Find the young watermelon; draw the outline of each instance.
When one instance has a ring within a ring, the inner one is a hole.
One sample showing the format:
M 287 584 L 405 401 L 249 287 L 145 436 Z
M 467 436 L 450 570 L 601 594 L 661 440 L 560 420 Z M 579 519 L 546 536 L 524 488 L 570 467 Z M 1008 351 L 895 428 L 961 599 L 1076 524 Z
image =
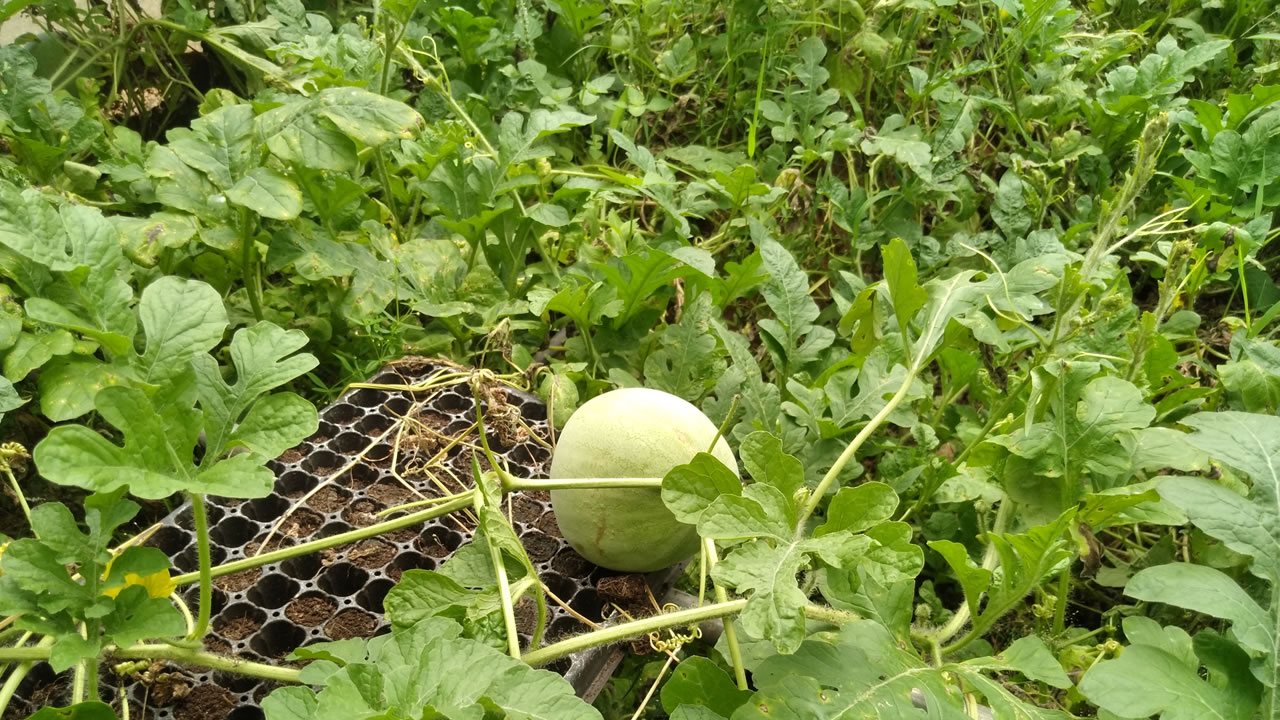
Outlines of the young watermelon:
M 583 404 L 569 419 L 558 437 L 550 471 L 551 479 L 602 478 L 661 478 L 673 468 L 691 461 L 697 453 L 707 451 L 717 431 L 717 426 L 693 405 L 677 396 L 651 389 L 627 388 L 604 393 Z M 647 572 L 667 567 L 687 558 L 699 548 L 696 527 L 679 522 L 666 508 L 657 488 L 603 488 L 595 489 L 551 490 L 552 503 L 562 535 L 580 555 L 601 567 L 624 572 Z M 738 475 L 737 462 L 724 438 L 717 440 L 712 454 Z

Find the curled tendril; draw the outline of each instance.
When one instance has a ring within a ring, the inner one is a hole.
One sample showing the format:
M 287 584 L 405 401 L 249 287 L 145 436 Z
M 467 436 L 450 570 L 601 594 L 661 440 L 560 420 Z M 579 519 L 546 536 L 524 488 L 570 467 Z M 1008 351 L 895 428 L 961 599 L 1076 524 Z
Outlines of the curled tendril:
M 673 630 L 669 630 L 670 638 L 663 639 L 660 632 L 649 633 L 648 637 L 650 646 L 658 653 L 674 653 L 687 644 L 702 637 L 702 631 L 699 625 L 691 625 L 688 633 L 679 633 Z M 680 607 L 673 603 L 666 603 L 662 609 L 663 614 L 679 611 Z
M 30 458 L 30 453 L 22 444 L 15 442 L 6 442 L 0 445 L 0 469 L 9 470 L 14 461 L 22 462 Z

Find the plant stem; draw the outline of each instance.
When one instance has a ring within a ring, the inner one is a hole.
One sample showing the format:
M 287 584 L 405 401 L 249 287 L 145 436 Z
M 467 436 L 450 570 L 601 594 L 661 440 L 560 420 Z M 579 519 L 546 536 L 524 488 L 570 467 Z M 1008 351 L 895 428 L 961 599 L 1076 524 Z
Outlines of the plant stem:
M 518 631 L 514 614 L 514 606 L 511 595 L 511 588 L 504 565 L 501 551 L 487 530 L 484 534 L 491 562 L 497 581 L 501 606 L 507 638 L 508 652 L 513 658 L 519 659 L 521 655 Z M 477 491 L 474 495 L 474 507 L 483 525 L 483 520 L 486 510 L 483 493 Z
M 971 617 L 972 610 L 966 601 L 956 612 L 949 622 L 934 633 L 929 633 L 923 636 L 930 644 L 943 645 L 962 630 Z M 991 534 L 999 535 L 1003 533 L 1008 521 L 1014 503 L 1007 497 L 1002 500 L 992 527 Z M 998 559 L 994 543 L 988 543 L 984 555 L 981 567 L 992 571 Z M 954 645 L 942 648 L 944 653 L 950 652 L 967 643 L 974 633 L 971 634 Z
M 673 652 L 667 659 L 660 671 L 657 677 L 651 684 L 648 690 L 635 711 L 629 720 L 640 720 L 640 719 L 660 684 L 673 663 L 676 662 L 676 656 Z
M 1154 174 L 1159 153 L 1168 132 L 1169 120 L 1167 113 L 1161 113 L 1150 119 L 1143 130 L 1134 159 L 1134 166 L 1099 225 L 1093 242 L 1085 254 L 1080 268 L 1080 280 L 1087 286 L 1094 271 L 1106 255 L 1112 238 L 1118 230 L 1120 223 Z M 1059 306 L 1048 348 L 1055 348 L 1064 331 L 1080 309 L 1088 293 L 1087 288 L 1073 298 L 1068 306 Z M 1063 293 L 1067 289 L 1064 282 Z
M 529 479 L 519 478 L 503 473 L 501 480 L 504 492 L 569 489 L 618 488 L 648 488 L 661 489 L 662 478 L 585 478 L 563 479 Z
M 164 644 L 137 644 L 110 650 L 111 654 L 120 659 L 139 659 L 168 660 L 207 667 L 211 669 L 226 671 L 248 676 L 288 683 L 298 683 L 301 670 L 295 668 L 279 667 L 267 664 L 252 662 L 199 650 L 195 650 Z
M 810 619 L 837 625 L 862 619 L 858 614 L 833 608 L 828 606 L 811 603 L 804 607 L 804 614 Z
M 747 690 L 748 688 L 744 665 L 734 623 L 727 617 L 724 621 L 724 633 L 734 671 L 736 684 L 740 690 Z M 710 539 L 704 539 L 704 548 L 709 573 L 713 570 L 718 561 L 714 540 Z M 727 590 L 713 579 L 713 587 L 717 602 L 722 603 L 728 602 Z
M 22 662 L 47 660 L 50 656 L 50 646 L 53 641 L 53 636 L 46 636 L 48 643 L 30 647 L 18 647 L 0 648 L 0 662 L 11 662 L 18 661 Z
M 1266 704 L 1267 709 L 1264 713 L 1263 718 L 1274 718 L 1280 714 L 1280 658 L 1273 658 L 1270 669 L 1270 681 L 1271 693 Z M 1272 597 L 1270 606 L 1274 617 L 1273 626 L 1273 631 L 1280 632 L 1280 582 L 1272 582 Z
M 396 236 L 398 244 L 404 242 L 408 239 L 403 236 L 403 230 L 400 223 L 398 204 L 391 186 L 391 177 L 387 169 L 386 161 L 381 149 L 376 149 L 375 154 L 375 165 L 377 169 L 379 180 L 382 185 L 386 205 L 389 211 L 392 223 L 392 229 Z
M 96 657 L 85 661 L 85 690 L 87 699 L 91 701 L 99 701 L 99 659 Z
M 20 505 L 29 526 L 31 521 L 31 511 L 25 496 L 12 471 L 6 461 L 2 469 Z
M 796 529 L 797 537 L 803 535 L 806 522 L 809 517 L 816 509 L 839 474 L 869 437 L 880 427 L 905 398 L 919 371 L 918 366 L 913 366 L 907 373 L 902 385 L 887 403 L 850 442 L 816 487 L 799 513 Z
M 717 444 L 727 431 L 731 422 L 736 415 L 741 399 L 741 393 L 736 393 L 733 397 L 728 411 L 724 419 L 718 428 L 715 436 L 712 440 L 706 452 L 713 453 Z
M 1059 578 L 1057 598 L 1054 615 L 1053 630 L 1054 637 L 1060 636 L 1065 631 L 1065 614 L 1068 598 L 1070 591 L 1071 569 L 1070 564 L 1065 568 Z
M 261 296 L 262 292 L 260 271 L 258 265 L 258 258 L 256 250 L 256 242 L 250 231 L 251 223 L 247 210 L 240 208 L 242 228 L 241 236 L 242 250 L 242 266 L 243 280 L 255 320 L 260 321 L 264 319 Z
M 193 518 L 197 536 L 199 593 L 199 605 L 196 625 L 189 639 L 199 640 L 206 634 L 210 622 L 212 599 L 212 567 L 207 516 L 204 494 L 191 492 L 189 496 L 192 504 Z
M 0 659 L 4 658 L 4 652 L 33 651 L 42 655 L 25 658 L 16 657 L 11 660 L 23 660 L 20 664 L 14 667 L 0 690 L 0 715 L 4 715 L 11 701 L 19 686 L 29 673 L 36 661 L 47 660 L 54 640 L 53 636 L 45 636 L 33 648 L 25 648 L 21 647 L 0 649 Z
M 525 654 L 522 659 L 530 665 L 538 666 L 592 647 L 608 644 L 668 628 L 698 623 L 735 614 L 741 611 L 747 602 L 744 598 L 693 609 L 658 615 L 621 624 L 564 640 Z
M 98 686 L 99 656 L 94 656 L 83 660 L 76 665 L 75 680 L 73 687 L 73 693 L 82 693 L 80 701 L 99 701 Z M 94 619 L 84 622 L 84 637 L 91 640 L 98 638 L 101 634 L 101 620 Z
M 206 667 L 264 679 L 293 683 L 299 682 L 300 669 L 281 667 L 248 661 L 168 644 L 155 643 L 139 644 L 121 647 L 109 646 L 104 650 L 105 654 L 121 659 L 167 660 Z M 48 660 L 51 654 L 53 639 L 47 636 L 36 647 L 22 648 L 0 648 L 0 661 L 22 661 L 25 666 L 34 662 Z M 4 700 L 4 691 L 0 689 L 0 701 Z M 16 671 L 9 677 L 9 682 L 13 682 Z
M 458 499 L 465 498 L 469 500 L 473 493 L 472 489 L 466 491 L 445 496 L 435 497 L 420 501 L 416 501 L 395 506 L 378 512 L 374 517 L 381 517 L 419 507 L 427 507 L 453 501 Z
M 1007 393 L 996 409 L 992 410 L 987 421 L 977 435 L 972 439 L 955 459 L 952 464 L 959 466 L 983 441 L 990 432 L 1006 415 L 1009 407 L 1016 399 L 1020 397 L 1022 392 L 1031 381 L 1032 376 L 1029 371 L 1026 376 L 1013 391 Z
M 210 577 L 219 577 L 258 567 L 286 559 L 354 542 L 421 523 L 466 507 L 473 504 L 469 493 L 451 502 L 439 505 L 395 519 L 294 546 L 227 563 L 211 568 Z M 174 581 L 179 585 L 187 585 L 199 579 L 199 572 L 175 576 Z
M 71 703 L 74 705 L 79 704 L 84 702 L 86 697 L 86 669 L 87 661 L 82 660 L 75 664 L 72 682 Z

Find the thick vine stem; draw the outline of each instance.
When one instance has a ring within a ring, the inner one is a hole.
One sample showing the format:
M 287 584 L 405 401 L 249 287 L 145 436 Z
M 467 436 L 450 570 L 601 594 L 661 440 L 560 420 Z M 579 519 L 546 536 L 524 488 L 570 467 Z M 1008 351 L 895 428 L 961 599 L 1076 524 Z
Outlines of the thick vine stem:
M 255 320 L 261 321 L 264 317 L 262 302 L 261 270 L 254 237 L 251 232 L 252 228 L 247 209 L 240 208 L 240 213 L 242 228 L 241 238 L 242 248 L 242 268 L 243 280 Z
M 817 621 L 830 623 L 836 625 L 863 619 L 861 615 L 851 612 L 837 609 L 828 606 L 811 603 L 804 607 L 804 613 L 807 618 Z
M 1269 705 L 1263 717 L 1273 718 L 1280 714 L 1280 659 L 1276 659 L 1271 663 L 1270 676 L 1272 691 L 1268 701 Z M 1273 611 L 1280 608 L 1280 582 L 1273 582 L 1272 589 L 1271 607 Z M 1276 617 L 1276 625 L 1280 626 L 1280 617 Z
M 7 478 L 9 485 L 20 505 L 20 506 L 29 526 L 31 518 L 31 510 L 24 494 L 6 459 L 3 465 L 0 465 L 0 469 Z
M 511 588 L 502 558 L 501 551 L 487 531 L 484 536 L 497 581 L 501 606 L 508 643 L 508 651 L 512 658 L 520 659 L 521 655 L 517 626 L 514 614 L 514 605 L 511 595 Z M 474 495 L 474 507 L 478 516 L 482 516 L 485 506 L 483 493 L 476 491 Z
M 4 684 L 0 689 L 0 713 L 6 711 L 18 687 L 28 674 L 34 665 L 34 661 L 28 661 L 15 666 L 10 673 Z
M 948 623 L 934 632 L 921 634 L 917 639 L 923 640 L 931 645 L 942 646 L 961 631 L 970 620 L 972 610 L 966 601 L 956 612 Z M 990 534 L 1002 534 L 1006 528 L 1014 503 L 1006 496 L 1001 502 Z M 988 542 L 981 567 L 988 570 L 993 570 L 998 560 L 995 545 Z M 965 644 L 971 639 L 972 633 L 956 643 L 942 648 L 942 653 L 952 652 Z
M 887 419 L 905 398 L 919 371 L 918 366 L 913 366 L 907 373 L 902 385 L 887 403 L 850 442 L 814 490 L 800 511 L 796 527 L 797 536 L 803 535 L 806 522 L 815 510 L 842 470 L 866 441 Z
M 108 646 L 104 652 L 113 658 L 133 660 L 165 660 L 196 665 L 279 682 L 298 683 L 301 670 L 252 662 L 199 650 L 195 650 L 169 644 L 153 643 L 139 643 L 122 647 Z M 49 659 L 52 649 L 53 639 L 47 636 L 36 647 L 0 648 L 0 661 L 20 661 L 25 665 Z M 0 699 L 5 699 L 4 691 L 0 689 Z M 13 683 L 16 670 L 9 678 Z M 19 677 L 14 684 L 20 683 L 23 678 Z
M 748 601 L 744 599 L 738 599 L 692 609 L 663 614 L 624 623 L 554 643 L 523 655 L 521 659 L 533 666 L 538 666 L 589 648 L 609 644 L 669 628 L 683 626 L 732 615 L 741 611 Z
M 534 480 L 514 477 L 504 471 L 500 476 L 504 492 L 565 489 L 622 488 L 650 488 L 661 489 L 663 478 L 582 478 Z
M 0 661 L 8 662 L 13 661 L 21 661 L 18 665 L 14 666 L 4 684 L 0 689 L 0 715 L 5 714 L 11 701 L 22 681 L 26 678 L 36 661 L 46 660 L 49 656 L 54 640 L 53 636 L 45 636 L 33 647 L 0 648 L 0 653 L 13 652 L 30 651 L 30 656 L 8 658 L 0 654 Z M 28 633 L 18 645 L 22 644 L 30 634 Z
M 197 536 L 199 595 L 199 605 L 196 625 L 190 636 L 191 640 L 198 640 L 206 634 L 210 621 L 212 601 L 212 566 L 208 523 L 204 494 L 192 492 L 188 494 L 192 504 L 193 518 Z
M 472 493 L 468 492 L 454 500 L 391 520 L 287 548 L 264 553 L 210 568 L 209 573 L 211 577 L 219 577 L 258 567 L 290 558 L 354 542 L 421 523 L 472 505 Z M 194 572 L 173 577 L 174 582 L 181 586 L 200 580 L 201 572 Z
M 747 690 L 748 686 L 745 672 L 745 668 L 738 640 L 735 626 L 732 620 L 726 617 L 724 621 L 724 633 L 734 671 L 737 687 L 741 690 Z M 704 550 L 709 572 L 713 570 L 718 561 L 714 540 L 710 539 L 704 539 Z M 713 581 L 714 593 L 719 604 L 728 603 L 728 598 L 727 592 L 723 586 Z

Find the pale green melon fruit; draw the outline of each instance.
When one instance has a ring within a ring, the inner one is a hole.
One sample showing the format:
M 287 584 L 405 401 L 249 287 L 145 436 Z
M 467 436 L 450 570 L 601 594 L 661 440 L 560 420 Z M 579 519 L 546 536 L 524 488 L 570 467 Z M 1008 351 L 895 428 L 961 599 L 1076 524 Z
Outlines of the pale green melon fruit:
M 662 478 L 674 467 L 690 462 L 698 452 L 706 452 L 717 432 L 717 426 L 689 402 L 668 393 L 650 389 L 625 388 L 598 395 L 577 409 L 558 436 L 549 476 L 554 479 L 593 478 Z M 659 490 L 646 488 L 552 490 L 551 498 L 561 533 L 577 552 L 599 566 L 623 572 L 647 572 L 668 567 L 690 556 L 699 547 L 696 527 L 679 522 L 663 504 Z M 724 438 L 717 440 L 712 454 L 738 475 L 737 462 Z

